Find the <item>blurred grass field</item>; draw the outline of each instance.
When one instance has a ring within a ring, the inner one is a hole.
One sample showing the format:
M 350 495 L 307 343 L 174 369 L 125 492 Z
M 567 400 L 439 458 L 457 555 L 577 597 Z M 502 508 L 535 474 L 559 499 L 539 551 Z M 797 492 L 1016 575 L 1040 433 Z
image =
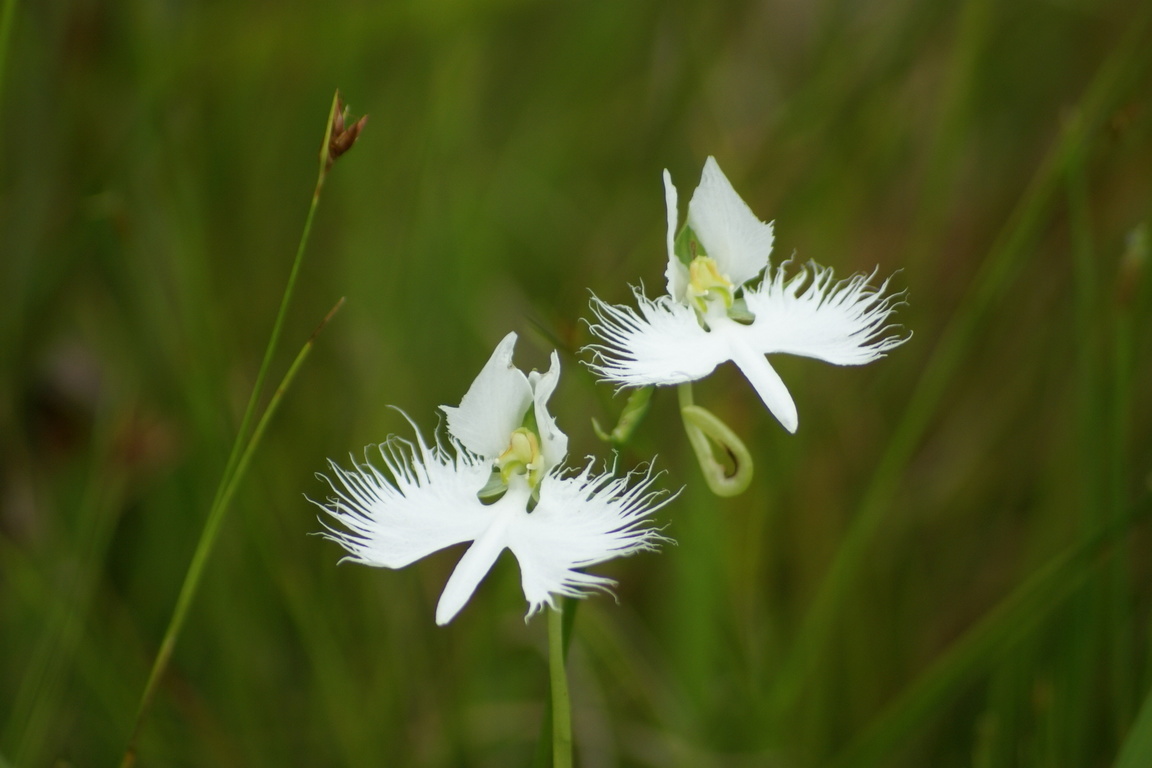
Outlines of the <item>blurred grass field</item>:
M 580 766 L 1050 766 L 1152 766 L 1152 324 L 1152 4 L 1144 2 L 586 2 L 497 0 L 312 4 L 1 1 L 0 134 L 0 767 L 118 765 L 142 690 L 216 488 L 275 315 L 310 199 L 326 111 L 337 86 L 368 128 L 328 179 L 272 378 L 276 380 L 337 298 L 348 298 L 291 388 L 235 501 L 139 744 L 139 766 L 528 766 L 548 691 L 543 620 L 525 624 L 517 568 L 506 554 L 456 621 L 437 629 L 432 607 L 459 552 L 444 552 L 400 572 L 337 565 L 339 548 L 314 536 L 324 463 L 408 429 L 394 404 L 431 431 L 437 405 L 456 403 L 503 334 L 520 331 L 519 364 L 542 369 L 555 345 L 565 366 L 554 408 L 575 457 L 606 454 L 588 419 L 611 421 L 624 403 L 579 364 L 589 292 L 619 302 L 642 280 L 651 296 L 664 288 L 664 167 L 687 197 L 711 153 L 755 212 L 776 222 L 776 258 L 814 259 L 844 275 L 877 267 L 910 296 L 898 318 L 915 336 L 885 360 L 856 370 L 783 357 L 777 365 L 800 407 L 799 434 L 785 434 L 736 371 L 724 369 L 696 389 L 696 400 L 735 425 L 757 458 L 752 489 L 728 501 L 709 496 L 683 435 L 672 392 L 663 390 L 620 467 L 657 457 L 666 488 L 688 487 L 660 516 L 678 546 L 598 568 L 620 581 L 619 602 L 599 596 L 580 605 L 570 663 Z

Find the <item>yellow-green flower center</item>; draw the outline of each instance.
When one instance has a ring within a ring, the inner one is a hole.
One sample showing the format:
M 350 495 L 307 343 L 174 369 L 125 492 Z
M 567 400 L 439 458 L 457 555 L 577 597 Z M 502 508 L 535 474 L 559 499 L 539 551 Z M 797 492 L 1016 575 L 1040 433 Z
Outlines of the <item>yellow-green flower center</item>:
M 514 474 L 527 474 L 530 486 L 535 486 L 539 481 L 544 462 L 538 436 L 528 428 L 522 427 L 512 432 L 508 448 L 496 459 L 496 466 L 505 485 Z
M 696 257 L 688 264 L 689 280 L 686 297 L 701 315 L 707 315 L 709 304 L 717 300 L 721 301 L 726 312 L 733 307 L 735 285 L 724 275 L 720 272 L 714 258 L 701 255 Z

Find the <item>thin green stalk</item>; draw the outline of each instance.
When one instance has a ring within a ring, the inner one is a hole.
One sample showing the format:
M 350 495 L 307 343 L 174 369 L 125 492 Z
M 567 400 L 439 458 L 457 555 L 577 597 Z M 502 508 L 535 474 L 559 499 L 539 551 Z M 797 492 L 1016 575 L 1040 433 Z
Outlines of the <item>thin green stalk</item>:
M 553 764 L 553 768 L 571 768 L 573 748 L 569 692 L 566 670 L 564 631 L 564 603 L 560 602 L 559 607 L 548 609 L 549 660 L 551 689 Z
M 14 22 L 17 0 L 4 0 L 3 5 L 0 9 L 0 111 L 3 107 L 3 98 L 9 43 Z
M 1095 244 L 1087 175 L 1088 156 L 1084 146 L 1069 155 L 1065 175 L 1066 199 L 1073 270 L 1072 301 L 1076 332 L 1075 351 L 1071 361 L 1076 374 L 1075 425 L 1078 431 L 1076 487 L 1080 498 L 1079 534 L 1086 540 L 1110 513 L 1105 499 L 1106 453 L 1100 446 L 1109 444 L 1105 435 L 1106 370 L 1102 364 L 1101 301 L 1099 287 L 1099 255 Z M 1063 616 L 1060 647 L 1045 649 L 1061 660 L 1053 682 L 1071 701 L 1089 700 L 1099 683 L 1098 657 L 1104 653 L 1112 667 L 1131 668 L 1127 653 L 1117 657 L 1127 631 L 1124 621 L 1126 600 L 1116 601 L 1117 589 L 1123 590 L 1127 576 L 1114 583 L 1112 574 L 1127 567 L 1114 556 L 1075 591 Z M 1077 708 L 1052 707 L 1043 714 L 1043 750 L 1050 755 L 1058 755 L 1070 764 L 1090 762 L 1091 725 Z M 1109 722 L 1109 731 L 1119 734 L 1115 697 L 1101 697 L 1100 717 Z M 1058 517 L 1049 522 L 1059 530 L 1064 523 Z
M 277 406 L 283 393 L 311 348 L 316 333 L 307 342 L 285 376 L 249 439 L 247 435 L 263 390 L 264 382 L 274 356 L 303 259 L 322 188 L 332 161 L 333 126 L 340 118 L 340 97 L 337 91 L 330 110 L 320 153 L 319 171 L 312 198 L 289 277 L 254 386 L 197 546 L 195 550 L 174 609 L 142 695 L 121 766 L 127 768 L 134 765 L 138 736 L 159 682 L 165 671 L 201 580 L 205 565 L 214 545 L 230 500 L 263 433 L 264 428 Z
M 225 489 L 222 499 L 222 506 L 226 507 L 234 494 L 267 427 L 289 386 L 312 349 L 319 334 L 343 305 L 345 300 L 343 296 L 332 308 L 302 347 L 270 399 L 268 406 L 257 425 L 249 442 L 239 460 L 236 470 Z
M 224 486 L 217 505 L 213 507 L 187 573 L 171 620 L 147 682 L 128 747 L 121 764 L 122 768 L 128 768 L 135 763 L 136 742 L 142 722 L 160 679 L 174 650 L 175 644 L 193 599 L 226 510 L 261 440 L 285 393 L 312 349 L 316 337 L 344 302 L 342 297 L 324 319 L 301 349 L 278 386 L 237 462 L 235 471 Z
M 333 123 L 338 113 L 339 93 L 334 96 L 321 149 L 318 175 L 295 257 L 255 382 L 213 503 L 213 509 L 219 504 L 223 490 L 233 472 L 261 395 L 266 377 L 276 350 L 300 269 L 324 182 L 331 166 L 329 152 L 333 129 Z

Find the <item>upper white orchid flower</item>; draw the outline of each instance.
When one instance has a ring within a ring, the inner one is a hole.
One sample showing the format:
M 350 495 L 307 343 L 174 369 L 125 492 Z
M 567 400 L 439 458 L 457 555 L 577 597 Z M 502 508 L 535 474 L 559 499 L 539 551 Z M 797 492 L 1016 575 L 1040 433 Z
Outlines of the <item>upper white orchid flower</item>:
M 592 346 L 594 358 L 589 367 L 599 376 L 622 386 L 671 385 L 702 379 L 728 359 L 738 366 L 770 411 L 790 433 L 796 431 L 799 417 L 791 394 L 764 355 L 782 353 L 809 357 L 840 365 L 859 365 L 878 359 L 908 337 L 893 335 L 888 320 L 903 295 L 887 294 L 888 280 L 876 288 L 869 284 L 872 275 L 857 275 L 836 283 L 830 270 L 811 263 L 787 279 L 782 268 L 768 264 L 773 244 L 773 224 L 761 222 L 737 194 L 713 158 L 709 157 L 688 208 L 687 225 L 677 238 L 677 192 L 666 169 L 664 173 L 668 227 L 667 294 L 652 301 L 634 289 L 639 308 L 608 304 L 593 295 L 592 307 L 598 319 L 589 328 L 604 343 Z M 763 271 L 763 280 L 750 284 Z
M 652 490 L 650 469 L 630 488 L 627 478 L 613 478 L 611 473 L 593 474 L 591 460 L 580 473 L 563 475 L 567 439 L 546 409 L 559 377 L 559 362 L 554 352 L 549 372 L 524 374 L 511 364 L 516 334 L 505 336 L 458 406 L 447 408 L 448 444 L 428 445 L 415 427 L 416 443 L 394 437 L 378 447 L 387 474 L 365 462 L 347 470 L 331 461 L 328 482 L 335 495 L 321 506 L 342 528 L 326 526 L 323 535 L 347 549 L 350 560 L 374 567 L 401 568 L 445 547 L 472 541 L 449 578 L 436 608 L 436 623 L 444 625 L 457 615 L 505 548 L 511 550 L 519 563 L 523 592 L 529 604 L 527 618 L 560 596 L 583 597 L 592 589 L 608 590 L 615 582 L 577 569 L 654 548 L 665 539 L 647 523 L 650 515 L 668 501 Z M 495 472 L 503 489 L 496 501 L 486 504 L 477 494 L 491 488 Z

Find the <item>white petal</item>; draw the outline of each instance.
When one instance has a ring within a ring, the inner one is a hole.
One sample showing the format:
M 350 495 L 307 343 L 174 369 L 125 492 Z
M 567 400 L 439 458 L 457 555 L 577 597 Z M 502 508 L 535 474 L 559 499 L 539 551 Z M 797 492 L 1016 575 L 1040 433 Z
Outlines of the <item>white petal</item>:
M 469 450 L 490 460 L 497 458 L 507 447 L 512 431 L 520 427 L 527 409 L 532 402 L 532 391 L 527 377 L 512 364 L 512 354 L 517 337 L 514 332 L 508 334 L 499 344 L 464 396 L 459 407 L 441 406 L 446 415 L 449 432 Z
M 489 463 L 462 451 L 454 458 L 439 446 L 428 448 L 417 432 L 417 445 L 395 437 L 378 446 L 387 474 L 365 462 L 347 470 L 330 461 L 331 475 L 325 478 L 336 495 L 320 505 L 340 527 L 325 526 L 323 536 L 338 543 L 348 551 L 350 560 L 375 567 L 400 568 L 443 548 L 474 539 L 487 527 L 491 517 L 490 510 L 477 499 L 476 492 L 490 476 Z
M 666 271 L 667 290 L 670 297 L 678 301 L 683 301 L 688 284 L 689 276 L 687 266 L 675 255 L 674 244 L 678 222 L 678 195 L 669 172 L 665 168 L 663 176 L 666 200 L 667 230 L 666 240 L 668 260 Z
M 751 327 L 754 347 L 763 354 L 784 353 L 814 358 L 838 365 L 861 365 L 883 357 L 886 352 L 907 340 L 907 336 L 894 335 L 889 319 L 903 298 L 903 294 L 887 294 L 888 280 L 876 288 L 868 284 L 872 276 L 860 274 L 839 282 L 833 282 L 832 270 L 810 264 L 785 281 L 783 264 L 758 289 L 745 291 L 746 303 L 756 319 Z
M 700 184 L 695 191 L 689 205 L 688 222 L 709 255 L 715 260 L 720 271 L 738 286 L 755 277 L 768 265 L 773 243 L 773 224 L 761 222 L 734 190 L 714 159 L 710 156 L 705 163 Z
M 553 605 L 553 596 L 582 597 L 594 590 L 606 590 L 615 584 L 609 579 L 576 570 L 614 558 L 654 549 L 666 539 L 650 527 L 648 517 L 671 498 L 656 501 L 658 494 L 650 491 L 651 475 L 646 473 L 641 481 L 628 488 L 628 478 L 613 478 L 607 473 L 592 477 L 590 464 L 577 476 L 566 478 L 550 474 L 541 483 L 538 504 L 531 513 L 516 518 L 508 528 L 507 545 L 517 557 L 521 571 L 523 592 L 529 603 L 528 618 L 546 604 Z
M 798 413 L 794 402 L 783 381 L 761 352 L 749 346 L 751 328 L 725 318 L 715 323 L 714 332 L 727 338 L 732 361 L 737 365 L 756 391 L 769 410 L 790 433 L 795 433 L 798 426 Z
M 451 621 L 468 601 L 481 581 L 491 569 L 500 554 L 508 545 L 508 530 L 511 523 L 526 514 L 526 506 L 530 492 L 526 482 L 511 486 L 504 496 L 487 508 L 489 525 L 475 540 L 459 561 L 446 584 L 436 609 L 436 623 L 441 626 Z
M 548 411 L 547 404 L 557 385 L 560 372 L 558 354 L 554 350 L 551 355 L 550 369 L 544 375 L 533 370 L 529 375 L 529 382 L 533 391 L 534 411 L 541 442 L 541 450 L 548 470 L 564 461 L 567 451 L 568 438 L 558 427 L 555 420 Z
M 599 321 L 590 325 L 590 332 L 604 343 L 590 346 L 594 356 L 589 368 L 600 377 L 624 386 L 668 385 L 700 379 L 707 375 L 720 363 L 729 358 L 727 348 L 700 325 L 693 309 L 666 296 L 651 301 L 637 291 L 638 310 L 622 305 L 609 305 L 594 296 L 590 304 Z

